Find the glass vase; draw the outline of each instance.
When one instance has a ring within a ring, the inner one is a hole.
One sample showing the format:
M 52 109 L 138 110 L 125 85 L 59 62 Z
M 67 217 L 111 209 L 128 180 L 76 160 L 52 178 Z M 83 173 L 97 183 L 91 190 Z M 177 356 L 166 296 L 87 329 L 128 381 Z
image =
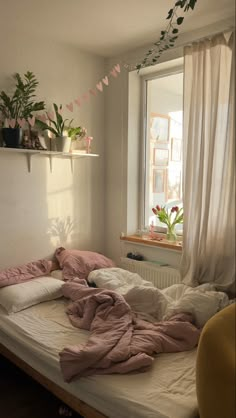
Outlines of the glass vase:
M 167 232 L 166 239 L 169 241 L 175 242 L 177 240 L 177 236 L 175 230 L 175 225 L 169 225 L 171 226 L 167 226 Z

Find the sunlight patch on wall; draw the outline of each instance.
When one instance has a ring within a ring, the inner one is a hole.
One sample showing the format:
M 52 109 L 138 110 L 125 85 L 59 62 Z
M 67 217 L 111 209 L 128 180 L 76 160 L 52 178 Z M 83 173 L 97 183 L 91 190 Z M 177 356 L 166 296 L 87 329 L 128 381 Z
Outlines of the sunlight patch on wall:
M 74 217 L 73 178 L 73 174 L 71 171 L 70 162 L 59 159 L 55 159 L 53 162 L 53 168 L 52 173 L 48 171 L 47 180 L 47 196 L 48 218 L 48 224 L 47 233 L 54 248 L 61 246 L 69 246 L 72 240 L 72 235 L 75 230 L 76 224 Z

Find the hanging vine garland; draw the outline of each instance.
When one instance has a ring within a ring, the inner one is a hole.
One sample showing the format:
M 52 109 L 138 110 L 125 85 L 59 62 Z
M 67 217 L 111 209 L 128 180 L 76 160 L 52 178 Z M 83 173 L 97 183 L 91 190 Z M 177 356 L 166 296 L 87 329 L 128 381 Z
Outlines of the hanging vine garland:
M 154 43 L 154 47 L 148 50 L 144 58 L 140 63 L 136 64 L 136 68 L 138 71 L 142 68 L 156 64 L 161 55 L 164 51 L 174 47 L 174 46 L 179 34 L 179 26 L 184 22 L 184 17 L 179 15 L 179 10 L 183 9 L 184 14 L 190 10 L 188 9 L 194 10 L 197 0 L 180 0 L 175 2 L 174 6 L 169 11 L 166 19 L 169 21 L 166 29 L 161 31 L 160 39 Z

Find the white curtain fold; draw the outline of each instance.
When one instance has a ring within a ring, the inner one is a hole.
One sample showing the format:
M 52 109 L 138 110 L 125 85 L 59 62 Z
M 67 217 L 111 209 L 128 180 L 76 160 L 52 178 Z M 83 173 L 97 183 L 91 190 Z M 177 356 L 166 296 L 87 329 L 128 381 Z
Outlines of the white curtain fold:
M 184 80 L 184 147 L 183 151 L 184 165 L 183 201 L 184 207 L 183 253 L 181 267 L 183 282 L 189 285 L 194 286 L 208 282 L 214 282 L 219 290 L 227 290 L 233 293 L 235 282 L 235 131 L 235 83 L 234 60 L 234 33 L 226 35 L 219 35 L 210 40 L 205 40 L 185 49 Z

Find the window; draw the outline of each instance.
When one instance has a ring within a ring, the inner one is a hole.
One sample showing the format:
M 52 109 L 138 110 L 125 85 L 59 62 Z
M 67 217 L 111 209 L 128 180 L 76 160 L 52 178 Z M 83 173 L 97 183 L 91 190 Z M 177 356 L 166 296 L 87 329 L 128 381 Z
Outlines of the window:
M 145 138 L 145 169 L 144 206 L 144 223 L 147 228 L 153 221 L 156 226 L 157 230 L 165 226 L 158 221 L 152 211 L 152 208 L 157 205 L 171 207 L 174 205 L 182 206 L 182 135 L 183 113 L 183 74 L 182 69 L 172 74 L 165 74 L 150 80 L 146 80 L 146 113 L 145 117 L 146 121 Z M 182 225 L 179 225 L 176 231 L 181 233 Z

